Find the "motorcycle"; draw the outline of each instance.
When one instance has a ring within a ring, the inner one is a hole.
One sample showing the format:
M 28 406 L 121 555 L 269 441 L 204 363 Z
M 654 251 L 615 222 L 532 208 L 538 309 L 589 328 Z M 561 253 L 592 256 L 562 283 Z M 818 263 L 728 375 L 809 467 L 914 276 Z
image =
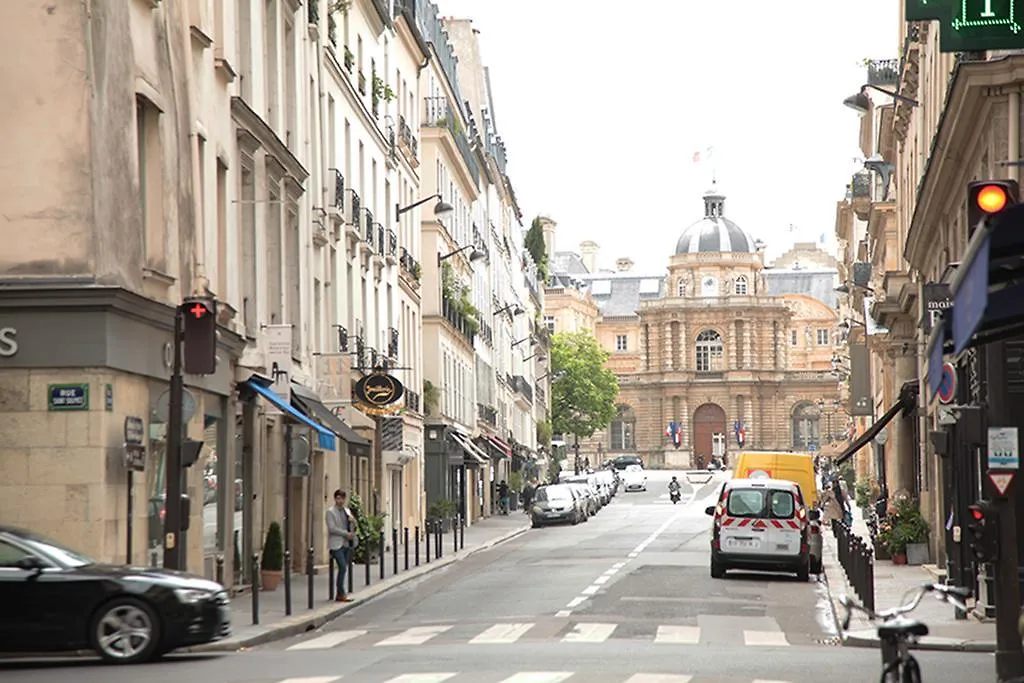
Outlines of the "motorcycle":
M 678 490 L 670 491 L 670 498 L 673 504 L 679 503 L 680 498 L 680 494 Z

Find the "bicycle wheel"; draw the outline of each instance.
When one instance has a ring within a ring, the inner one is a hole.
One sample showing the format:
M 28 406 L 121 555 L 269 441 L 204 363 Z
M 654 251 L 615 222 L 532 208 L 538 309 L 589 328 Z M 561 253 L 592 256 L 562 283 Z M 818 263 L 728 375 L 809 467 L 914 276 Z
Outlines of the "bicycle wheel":
M 903 665 L 901 672 L 900 683 L 922 683 L 920 668 L 915 658 L 910 655 Z

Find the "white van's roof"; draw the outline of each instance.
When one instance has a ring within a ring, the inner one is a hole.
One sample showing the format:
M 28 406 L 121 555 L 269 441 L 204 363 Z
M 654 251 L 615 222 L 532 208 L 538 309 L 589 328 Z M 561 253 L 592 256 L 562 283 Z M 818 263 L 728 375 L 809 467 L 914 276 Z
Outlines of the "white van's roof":
M 795 491 L 799 491 L 799 487 L 795 482 L 779 479 L 766 478 L 742 479 L 731 479 L 724 484 L 726 490 L 730 490 L 738 488 L 760 488 L 787 489 Z

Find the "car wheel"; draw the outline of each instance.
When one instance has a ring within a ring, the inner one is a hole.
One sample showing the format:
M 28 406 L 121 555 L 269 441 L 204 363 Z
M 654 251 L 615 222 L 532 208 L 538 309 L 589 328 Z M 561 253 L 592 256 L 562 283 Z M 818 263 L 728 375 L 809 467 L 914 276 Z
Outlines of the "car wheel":
M 106 661 L 123 664 L 133 664 L 153 659 L 160 648 L 160 623 L 153 609 L 148 605 L 134 598 L 120 597 L 112 600 L 101 607 L 93 619 L 91 629 L 91 644 L 98 655 Z
M 719 579 L 725 577 L 726 571 L 724 567 L 721 562 L 712 558 L 710 566 L 710 574 L 712 578 Z

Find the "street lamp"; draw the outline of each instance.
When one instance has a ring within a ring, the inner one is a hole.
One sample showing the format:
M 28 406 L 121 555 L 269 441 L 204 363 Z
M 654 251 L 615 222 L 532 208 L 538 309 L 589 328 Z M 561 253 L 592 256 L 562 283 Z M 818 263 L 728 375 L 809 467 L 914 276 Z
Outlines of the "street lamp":
M 844 105 L 856 111 L 860 114 L 865 114 L 871 109 L 871 102 L 865 91 L 869 88 L 875 90 L 892 98 L 898 101 L 904 102 L 914 107 L 920 105 L 917 101 L 913 99 L 871 84 L 866 84 L 861 87 L 860 91 L 856 94 L 846 98 L 843 102 Z
M 512 316 L 518 316 L 523 314 L 525 310 L 518 302 L 511 304 L 509 304 L 498 310 L 494 312 L 495 316 L 499 315 L 503 313 L 510 312 Z
M 529 341 L 533 342 L 533 336 L 531 335 L 527 337 L 512 343 L 511 348 L 515 348 L 519 345 L 525 342 Z
M 471 244 L 444 255 L 438 255 L 438 264 L 467 250 L 473 249 L 469 257 L 469 262 L 474 263 L 486 259 L 488 254 L 476 248 L 475 244 Z
M 449 216 L 454 212 L 453 206 L 444 201 L 439 193 L 427 197 L 405 207 L 400 207 L 396 202 L 396 210 L 395 214 L 396 222 L 405 213 L 424 204 L 433 199 L 437 199 L 438 201 L 434 208 L 434 215 L 438 220 L 443 220 Z
M 531 359 L 535 358 L 539 361 L 543 361 L 545 358 L 544 354 L 540 352 L 536 352 L 524 358 L 523 359 L 523 363 Z

